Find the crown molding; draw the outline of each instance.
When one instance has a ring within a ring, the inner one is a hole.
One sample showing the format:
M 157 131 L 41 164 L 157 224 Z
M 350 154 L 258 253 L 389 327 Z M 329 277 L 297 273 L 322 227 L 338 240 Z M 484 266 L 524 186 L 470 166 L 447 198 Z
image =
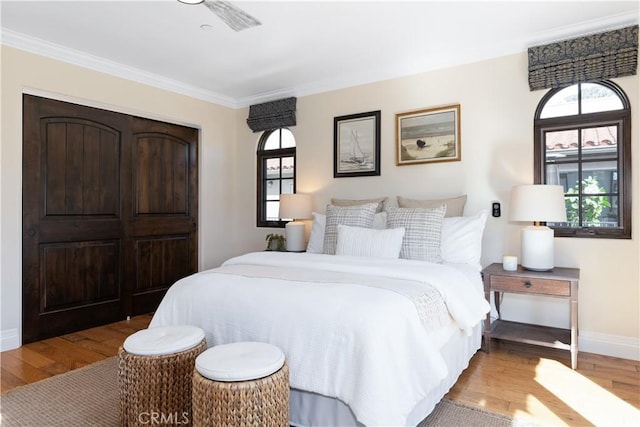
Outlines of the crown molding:
M 244 107 L 254 104 L 291 96 L 307 96 L 391 79 L 404 77 L 427 72 L 439 69 L 443 69 L 521 52 L 526 52 L 529 47 L 616 29 L 638 24 L 639 16 L 632 12 L 627 12 L 587 21 L 577 24 L 564 26 L 538 33 L 525 39 L 516 39 L 507 41 L 500 47 L 500 51 L 494 51 L 491 46 L 479 47 L 476 51 L 474 57 L 451 59 L 445 62 L 441 62 L 430 68 L 419 66 L 406 69 L 394 74 L 370 70 L 366 73 L 361 73 L 356 76 L 347 76 L 315 82 L 295 88 L 295 91 L 291 88 L 262 93 L 236 100 L 238 107 Z
M 106 59 L 3 28 L 0 35 L 2 44 L 36 54 L 133 81 L 234 109 L 243 108 L 255 104 L 291 96 L 306 96 L 416 74 L 510 54 L 526 51 L 528 47 L 555 42 L 560 40 L 582 36 L 638 24 L 639 20 L 638 13 L 628 12 L 587 21 L 572 25 L 561 26 L 554 29 L 538 33 L 526 39 L 518 39 L 510 41 L 507 46 L 502 46 L 502 52 L 478 51 L 475 58 L 470 58 L 438 64 L 430 69 L 405 69 L 399 74 L 393 74 L 371 70 L 367 73 L 328 79 L 308 84 L 295 88 L 284 88 L 236 99 L 221 95 L 215 92 L 174 80 Z
M 626 12 L 595 19 L 581 22 L 576 24 L 564 26 L 538 33 L 527 41 L 527 47 L 557 42 L 564 40 L 618 29 L 633 25 L 638 25 L 640 16 L 636 13 L 632 12 Z
M 170 79 L 93 55 L 7 29 L 2 27 L 1 35 L 1 44 L 7 46 L 57 60 L 129 80 L 210 102 L 234 109 L 238 108 L 236 100 L 201 88 Z

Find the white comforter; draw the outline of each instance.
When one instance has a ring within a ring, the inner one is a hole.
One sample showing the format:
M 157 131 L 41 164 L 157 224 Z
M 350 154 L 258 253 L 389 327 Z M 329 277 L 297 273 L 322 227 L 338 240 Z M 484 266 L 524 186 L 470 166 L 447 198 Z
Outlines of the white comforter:
M 455 326 L 467 332 L 486 316 L 489 308 L 478 285 L 452 266 L 407 260 L 386 260 L 311 254 L 258 252 L 230 259 L 219 268 L 201 272 L 180 280 L 170 288 L 153 318 L 150 327 L 175 324 L 189 324 L 198 326 L 205 330 L 208 346 L 240 341 L 268 341 L 284 350 L 290 369 L 291 387 L 338 398 L 348 404 L 359 421 L 366 425 L 405 425 L 407 416 L 419 400 L 447 374 L 447 365 L 437 352 L 444 341 L 443 331 L 453 331 L 452 326 L 431 330 L 419 314 L 419 296 L 434 288 L 442 297 Z

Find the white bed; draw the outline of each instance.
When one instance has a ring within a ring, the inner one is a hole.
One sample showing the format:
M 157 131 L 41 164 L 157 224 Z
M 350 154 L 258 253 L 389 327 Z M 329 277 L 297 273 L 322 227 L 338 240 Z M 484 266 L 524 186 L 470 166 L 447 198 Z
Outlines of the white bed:
M 291 396 L 291 424 L 296 426 L 367 425 L 416 425 L 430 413 L 435 405 L 452 386 L 480 346 L 481 338 L 480 325 L 489 309 L 484 297 L 478 268 L 469 264 L 302 253 L 258 252 L 230 259 L 219 268 L 201 272 L 181 280 L 171 287 L 154 316 L 150 327 L 174 324 L 189 324 L 204 328 L 208 346 L 240 341 L 258 341 L 269 342 L 283 349 L 290 368 Z

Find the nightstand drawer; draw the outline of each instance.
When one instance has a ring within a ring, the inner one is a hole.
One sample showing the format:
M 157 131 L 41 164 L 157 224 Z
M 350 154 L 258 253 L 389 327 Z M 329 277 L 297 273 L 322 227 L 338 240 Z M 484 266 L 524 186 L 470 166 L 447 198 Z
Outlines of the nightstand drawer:
M 498 291 L 518 293 L 539 294 L 559 296 L 571 296 L 570 281 L 549 279 L 531 278 L 508 276 L 501 276 L 493 275 L 491 278 L 491 290 Z

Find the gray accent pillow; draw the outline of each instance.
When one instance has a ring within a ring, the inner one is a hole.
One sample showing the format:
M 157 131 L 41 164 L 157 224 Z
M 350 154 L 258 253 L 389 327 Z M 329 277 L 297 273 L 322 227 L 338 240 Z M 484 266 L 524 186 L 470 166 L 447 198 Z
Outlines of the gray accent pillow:
M 445 217 L 455 217 L 462 216 L 468 195 L 463 195 L 458 197 L 438 199 L 425 200 L 411 199 L 400 196 L 397 196 L 397 200 L 399 208 L 436 208 L 443 204 L 446 206 Z
M 323 254 L 335 255 L 336 250 L 338 230 L 337 228 L 338 224 L 357 227 L 372 228 L 377 206 L 376 202 L 368 204 L 342 207 L 340 206 L 328 205 L 326 212 L 326 220 L 323 245 Z
M 405 233 L 400 254 L 400 258 L 429 261 L 438 263 L 442 262 L 441 255 L 441 245 L 442 223 L 446 207 L 443 203 L 440 207 L 434 209 L 418 208 L 388 208 L 387 213 L 387 228 L 394 228 L 405 227 Z
M 331 204 L 335 206 L 351 206 L 362 205 L 372 203 L 377 203 L 376 213 L 378 213 L 383 211 L 386 203 L 389 197 L 378 197 L 380 198 L 364 199 L 358 199 L 360 200 L 352 199 L 339 199 L 331 198 Z

